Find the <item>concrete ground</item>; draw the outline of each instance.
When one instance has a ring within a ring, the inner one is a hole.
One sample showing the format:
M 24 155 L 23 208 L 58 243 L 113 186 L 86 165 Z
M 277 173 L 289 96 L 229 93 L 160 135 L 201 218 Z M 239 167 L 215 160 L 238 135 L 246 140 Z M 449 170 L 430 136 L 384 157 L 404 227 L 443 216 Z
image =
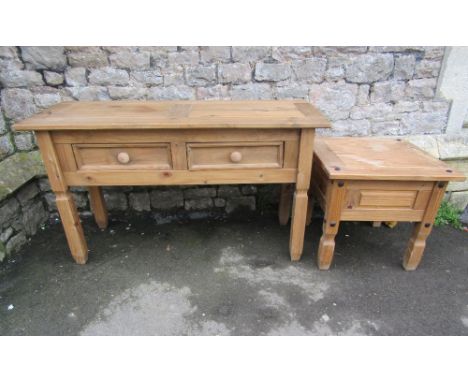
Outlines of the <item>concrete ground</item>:
M 404 272 L 399 263 L 411 231 L 410 224 L 400 224 L 394 229 L 383 227 L 377 230 L 366 223 L 342 223 L 337 240 L 335 261 L 330 271 L 319 271 L 314 264 L 321 226 L 319 218 L 308 228 L 302 262 L 290 263 L 288 256 L 289 227 L 280 227 L 274 217 L 263 217 L 256 215 L 233 219 L 206 219 L 158 224 L 151 216 L 113 219 L 108 229 L 101 232 L 90 219 L 84 225 L 90 251 L 89 262 L 85 267 L 72 263 L 60 223 L 49 226 L 32 239 L 19 256 L 0 266 L 0 334 L 5 335 L 468 335 L 468 248 L 467 233 L 447 227 L 436 228 L 428 241 L 425 258 L 416 272 Z

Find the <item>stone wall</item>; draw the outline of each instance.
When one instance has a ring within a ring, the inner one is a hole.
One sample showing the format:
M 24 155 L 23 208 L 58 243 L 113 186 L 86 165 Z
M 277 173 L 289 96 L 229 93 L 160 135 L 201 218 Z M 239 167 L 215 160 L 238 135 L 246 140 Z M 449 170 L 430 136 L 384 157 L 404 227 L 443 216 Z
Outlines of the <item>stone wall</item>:
M 333 129 L 319 133 L 326 134 L 363 136 L 380 135 L 442 134 L 446 128 L 450 102 L 436 97 L 437 82 L 445 49 L 441 47 L 0 47 L 0 162 L 15 153 L 37 149 L 33 133 L 15 133 L 12 124 L 59 102 L 68 100 L 171 99 L 306 99 L 318 106 L 332 121 Z M 254 209 L 271 204 L 275 199 L 278 187 L 272 186 L 244 186 L 152 188 L 105 188 L 105 196 L 111 211 L 185 211 L 189 213 L 204 211 L 233 212 L 239 207 Z M 55 210 L 54 199 L 45 178 L 24 186 L 37 191 L 30 204 L 21 204 L 19 197 L 21 191 L 0 200 L 1 237 L 0 243 L 7 244 L 21 232 L 16 215 L 28 206 L 37 206 L 42 199 L 50 212 Z M 77 189 L 75 195 L 78 207 L 83 211 L 89 211 L 89 202 L 85 190 Z M 23 229 L 26 237 L 34 231 Z M 9 234 L 13 225 L 18 228 Z M 42 224 L 42 217 L 36 224 Z

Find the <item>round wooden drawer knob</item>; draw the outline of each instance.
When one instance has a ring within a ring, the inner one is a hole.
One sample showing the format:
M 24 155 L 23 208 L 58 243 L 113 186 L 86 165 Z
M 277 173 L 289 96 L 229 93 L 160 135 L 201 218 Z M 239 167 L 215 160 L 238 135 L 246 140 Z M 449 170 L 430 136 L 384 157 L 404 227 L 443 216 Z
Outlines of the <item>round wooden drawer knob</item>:
M 119 163 L 126 164 L 130 162 L 130 157 L 128 153 L 124 152 L 121 152 L 117 154 L 117 159 Z
M 236 151 L 235 151 L 230 154 L 230 158 L 232 162 L 237 163 L 241 161 L 242 159 L 242 154 L 240 152 Z

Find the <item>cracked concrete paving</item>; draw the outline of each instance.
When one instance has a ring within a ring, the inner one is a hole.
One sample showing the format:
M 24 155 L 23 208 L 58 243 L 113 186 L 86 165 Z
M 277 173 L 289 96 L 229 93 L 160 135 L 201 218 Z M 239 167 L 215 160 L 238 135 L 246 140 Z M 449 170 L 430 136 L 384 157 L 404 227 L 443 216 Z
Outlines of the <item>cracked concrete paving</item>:
M 321 225 L 320 219 L 315 219 L 308 229 L 303 258 L 299 263 L 290 263 L 288 256 L 289 226 L 280 227 L 274 217 L 248 216 L 226 220 L 199 220 L 158 224 L 151 216 L 113 218 L 107 231 L 100 231 L 90 219 L 85 219 L 84 225 L 90 251 L 89 263 L 85 266 L 74 265 L 69 254 L 60 224 L 50 225 L 33 239 L 19 255 L 0 266 L 0 335 L 468 335 L 468 267 L 467 234 L 448 227 L 436 228 L 429 239 L 424 260 L 416 272 L 404 272 L 399 264 L 411 230 L 410 224 L 399 224 L 395 229 L 373 228 L 366 223 L 342 223 L 337 239 L 335 262 L 330 271 L 319 271 L 314 264 Z

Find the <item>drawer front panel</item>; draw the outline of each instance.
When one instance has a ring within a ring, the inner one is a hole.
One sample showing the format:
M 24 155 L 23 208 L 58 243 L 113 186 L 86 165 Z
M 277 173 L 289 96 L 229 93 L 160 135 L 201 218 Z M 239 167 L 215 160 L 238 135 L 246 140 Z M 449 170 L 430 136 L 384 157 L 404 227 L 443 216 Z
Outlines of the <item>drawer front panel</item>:
M 229 142 L 225 143 L 187 143 L 187 160 L 189 170 L 220 169 L 265 168 L 283 168 L 283 154 L 284 146 L 283 142 L 262 142 L 258 143 L 252 142 L 240 142 L 238 143 Z
M 407 191 L 402 191 L 392 190 L 388 191 L 382 190 L 360 190 L 360 196 L 359 207 L 395 207 L 412 208 L 416 199 L 417 191 L 413 190 Z
M 433 186 L 432 182 L 380 181 L 347 181 L 347 190 L 341 216 L 341 220 L 382 221 L 388 220 L 395 221 L 421 221 L 426 207 L 429 201 Z
M 143 169 L 171 169 L 172 165 L 170 145 L 163 143 L 156 143 L 154 144 L 131 144 L 127 145 L 123 144 L 74 144 L 73 148 L 77 169 L 85 171 Z

